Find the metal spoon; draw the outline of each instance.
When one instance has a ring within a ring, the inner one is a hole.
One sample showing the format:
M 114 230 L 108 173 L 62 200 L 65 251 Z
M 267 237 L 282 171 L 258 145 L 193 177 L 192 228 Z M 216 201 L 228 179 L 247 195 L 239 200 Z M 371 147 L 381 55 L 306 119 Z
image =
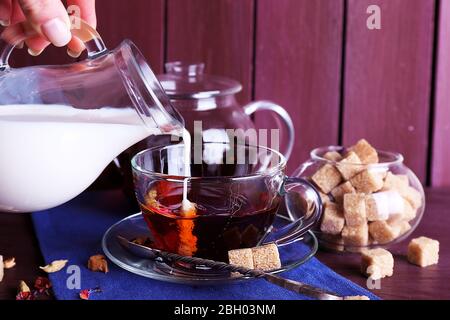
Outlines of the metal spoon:
M 323 300 L 343 300 L 343 298 L 333 293 L 303 283 L 283 278 L 260 270 L 250 269 L 238 266 L 232 265 L 222 262 L 199 258 L 193 257 L 189 257 L 162 251 L 134 243 L 123 237 L 117 236 L 119 243 L 127 250 L 133 254 L 140 257 L 154 260 L 160 258 L 165 261 L 174 262 L 181 262 L 209 267 L 218 270 L 236 272 L 245 276 L 249 276 L 257 278 L 262 278 L 273 284 L 283 288 L 303 295 L 312 298 Z

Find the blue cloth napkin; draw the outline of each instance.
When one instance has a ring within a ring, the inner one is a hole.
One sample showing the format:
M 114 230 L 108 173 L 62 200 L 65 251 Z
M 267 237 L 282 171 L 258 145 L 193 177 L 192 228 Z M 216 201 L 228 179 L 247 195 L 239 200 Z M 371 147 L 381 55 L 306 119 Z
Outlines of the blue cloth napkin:
M 102 293 L 93 293 L 89 299 L 95 300 L 112 299 L 135 299 L 139 300 L 148 299 L 207 299 L 211 300 L 220 299 L 307 299 L 307 298 L 272 285 L 261 279 L 226 285 L 204 286 L 192 286 L 167 283 L 138 276 L 124 270 L 109 262 L 110 273 L 105 274 L 88 270 L 86 266 L 88 258 L 92 255 L 102 253 L 101 240 L 104 233 L 112 224 L 132 213 L 120 192 L 87 192 L 68 203 L 57 208 L 32 214 L 33 221 L 36 232 L 45 261 L 49 263 L 54 260 L 65 259 L 69 260 L 68 265 L 78 265 L 81 272 L 81 288 L 86 289 L 98 287 L 102 289 Z M 287 278 L 300 281 L 335 292 L 341 295 L 366 295 L 373 299 L 379 299 L 366 290 L 337 274 L 314 258 L 307 263 L 294 270 L 281 274 Z M 79 299 L 79 289 L 70 289 L 76 281 L 72 276 L 73 269 L 66 269 L 49 275 L 57 299 Z

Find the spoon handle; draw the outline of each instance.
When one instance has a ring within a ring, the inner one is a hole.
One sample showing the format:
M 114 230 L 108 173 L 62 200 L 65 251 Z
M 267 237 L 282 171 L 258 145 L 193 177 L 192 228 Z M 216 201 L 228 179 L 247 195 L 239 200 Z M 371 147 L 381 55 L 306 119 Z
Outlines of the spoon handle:
M 343 300 L 343 298 L 331 293 L 304 283 L 288 279 L 259 270 L 251 269 L 239 266 L 233 265 L 223 262 L 200 258 L 183 256 L 178 254 L 158 250 L 134 243 L 124 238 L 119 236 L 118 239 L 121 244 L 127 249 L 133 253 L 146 258 L 154 259 L 158 257 L 166 261 L 175 262 L 181 262 L 196 265 L 202 265 L 217 270 L 229 271 L 256 278 L 262 278 L 271 283 L 287 290 L 295 292 L 311 298 L 322 300 Z

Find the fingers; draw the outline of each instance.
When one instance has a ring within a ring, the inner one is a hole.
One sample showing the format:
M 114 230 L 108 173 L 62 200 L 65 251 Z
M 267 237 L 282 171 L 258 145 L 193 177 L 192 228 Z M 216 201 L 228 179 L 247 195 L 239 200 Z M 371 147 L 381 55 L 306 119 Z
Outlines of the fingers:
M 85 48 L 84 44 L 82 41 L 75 37 L 72 37 L 72 38 L 68 45 L 67 53 L 70 57 L 74 58 L 78 58 L 81 54 Z
M 67 0 L 67 4 L 69 12 L 70 13 L 71 6 L 75 6 L 77 7 L 74 13 L 79 13 L 81 19 L 85 21 L 91 26 L 95 29 L 97 23 L 95 7 L 95 0 Z M 76 58 L 80 56 L 85 47 L 82 41 L 73 36 L 72 39 L 69 43 L 67 52 L 69 56 Z
M 39 35 L 29 37 L 25 42 L 28 48 L 28 53 L 33 56 L 37 56 L 41 54 L 46 47 L 50 45 L 50 42 L 46 40 L 46 39 Z
M 0 25 L 5 27 L 10 25 L 11 24 L 12 6 L 12 0 L 0 0 Z
M 70 30 L 70 23 L 68 15 L 64 6 L 60 0 L 18 0 L 19 4 L 30 25 L 39 33 L 55 46 L 60 47 L 67 45 L 72 37 Z

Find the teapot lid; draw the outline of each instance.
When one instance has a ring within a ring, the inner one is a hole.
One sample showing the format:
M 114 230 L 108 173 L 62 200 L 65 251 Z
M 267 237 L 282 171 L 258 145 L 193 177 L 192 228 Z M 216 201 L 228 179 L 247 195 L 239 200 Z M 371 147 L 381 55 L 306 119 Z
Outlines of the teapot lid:
M 178 61 L 176 62 L 170 62 L 165 64 L 167 74 L 159 75 L 158 78 L 167 95 L 172 99 L 201 99 L 233 94 L 241 91 L 242 87 L 240 83 L 234 80 L 224 77 L 204 74 L 205 64 L 203 63 L 190 64 Z

